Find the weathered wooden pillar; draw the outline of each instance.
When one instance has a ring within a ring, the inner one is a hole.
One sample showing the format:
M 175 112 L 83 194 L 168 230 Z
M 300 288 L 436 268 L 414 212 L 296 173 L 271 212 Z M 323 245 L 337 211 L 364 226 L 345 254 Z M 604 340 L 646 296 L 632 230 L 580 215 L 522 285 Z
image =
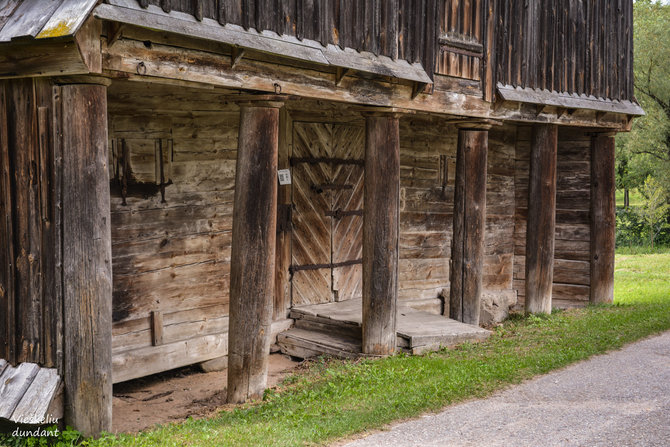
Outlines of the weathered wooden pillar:
M 112 429 L 112 285 L 110 197 L 108 167 L 107 97 L 108 79 L 88 77 L 67 79 L 60 89 L 60 98 L 55 98 L 55 102 L 60 102 L 59 119 L 62 150 L 62 186 L 63 332 L 65 400 L 65 422 L 88 436 Z
M 363 246 L 362 347 L 363 353 L 374 355 L 392 355 L 396 348 L 396 314 L 398 289 L 399 179 L 399 123 L 398 116 L 392 113 L 371 112 L 365 113 L 366 119 L 365 172 Z
M 554 252 L 555 218 L 556 200 L 557 126 L 552 124 L 535 124 L 532 131 L 529 182 L 528 211 L 526 234 L 525 288 L 525 310 L 529 313 L 551 313 Z
M 481 300 L 486 210 L 487 162 L 488 140 L 488 125 L 481 128 L 468 127 L 459 129 L 458 138 L 453 225 L 452 253 L 450 275 L 450 295 L 449 312 L 450 318 L 470 324 L 479 325 Z
M 590 223 L 590 303 L 611 303 L 613 299 L 615 239 L 615 142 L 613 133 L 601 133 L 593 136 L 591 142 L 591 186 Z
M 277 201 L 277 172 L 279 109 L 283 104 L 270 96 L 258 101 L 240 102 L 240 117 L 234 203 L 231 266 L 227 397 L 229 403 L 240 403 L 252 398 L 261 398 L 266 386 L 273 306 Z

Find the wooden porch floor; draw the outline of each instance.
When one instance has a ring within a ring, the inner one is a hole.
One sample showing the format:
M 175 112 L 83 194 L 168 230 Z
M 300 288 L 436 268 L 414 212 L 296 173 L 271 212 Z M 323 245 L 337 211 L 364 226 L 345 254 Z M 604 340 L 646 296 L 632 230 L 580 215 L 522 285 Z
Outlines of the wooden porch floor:
M 284 353 L 303 358 L 324 354 L 340 357 L 351 358 L 362 356 L 361 345 L 362 299 L 355 299 L 345 301 L 296 307 L 291 310 L 290 317 L 295 320 L 295 327 L 278 335 L 278 343 Z M 415 354 L 438 350 L 442 347 L 454 346 L 469 341 L 482 341 L 490 335 L 490 331 L 441 316 L 399 304 L 397 322 L 397 346 L 399 350 Z

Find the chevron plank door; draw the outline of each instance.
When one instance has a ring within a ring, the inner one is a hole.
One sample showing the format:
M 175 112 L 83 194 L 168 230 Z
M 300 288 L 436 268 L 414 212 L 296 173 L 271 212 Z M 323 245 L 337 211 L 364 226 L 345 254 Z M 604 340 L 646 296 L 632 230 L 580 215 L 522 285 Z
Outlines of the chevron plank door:
M 340 301 L 361 296 L 362 267 L 360 263 L 351 265 L 337 266 L 360 261 L 362 254 L 362 224 L 364 132 L 362 128 L 347 125 L 295 122 L 294 129 L 292 163 L 293 184 L 292 189 L 293 210 L 292 253 L 292 306 Z
M 365 137 L 364 128 L 347 125 L 335 125 L 333 131 L 333 144 L 334 158 L 361 162 L 349 164 L 338 164 L 333 166 L 333 183 L 350 186 L 351 188 L 336 190 L 333 199 L 333 210 L 336 215 L 332 220 L 332 250 L 333 264 L 362 259 L 363 207 L 364 185 L 364 141 Z M 333 268 L 333 291 L 335 300 L 340 301 L 362 297 L 362 263 L 349 266 L 337 267 Z

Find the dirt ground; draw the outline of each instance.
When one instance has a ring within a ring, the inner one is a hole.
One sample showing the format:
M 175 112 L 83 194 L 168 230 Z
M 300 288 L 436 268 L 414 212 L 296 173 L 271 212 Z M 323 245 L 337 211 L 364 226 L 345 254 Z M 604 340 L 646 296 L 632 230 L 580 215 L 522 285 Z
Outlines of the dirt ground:
M 227 370 L 216 372 L 202 373 L 198 366 L 194 365 L 114 385 L 113 400 L 113 433 L 142 431 L 154 425 L 182 421 L 190 417 L 198 418 L 210 415 L 225 405 Z M 271 354 L 270 358 L 268 379 L 268 387 L 273 387 L 300 364 L 281 354 Z

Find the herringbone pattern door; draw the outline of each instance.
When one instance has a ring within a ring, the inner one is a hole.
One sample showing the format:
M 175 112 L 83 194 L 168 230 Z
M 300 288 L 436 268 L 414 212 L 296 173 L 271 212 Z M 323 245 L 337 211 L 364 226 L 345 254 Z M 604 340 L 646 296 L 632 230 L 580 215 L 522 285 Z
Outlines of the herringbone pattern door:
M 302 304 L 325 303 L 332 301 L 332 274 L 329 268 L 298 270 L 302 266 L 329 265 L 331 261 L 331 217 L 327 216 L 331 208 L 331 190 L 318 191 L 318 186 L 328 184 L 332 178 L 331 167 L 328 163 L 316 163 L 301 162 L 292 164 L 293 184 L 292 193 L 293 206 L 292 217 L 292 265 L 298 268 L 292 272 L 292 306 L 298 306 Z M 295 122 L 294 128 L 292 159 L 329 158 L 332 151 L 332 125 L 328 124 Z
M 364 190 L 364 128 L 347 125 L 335 125 L 333 131 L 333 157 L 351 162 L 333 165 L 333 183 L 347 187 L 334 191 L 333 206 L 334 216 L 332 222 L 332 250 L 333 264 L 344 263 L 348 261 L 362 259 L 363 204 Z M 333 284 L 334 298 L 339 301 L 362 297 L 362 263 L 348 266 L 333 267 Z
M 364 185 L 363 180 L 364 132 L 362 128 L 348 125 L 294 122 L 293 149 L 291 160 L 293 178 L 292 287 L 292 305 L 324 303 L 360 297 L 362 286 L 362 219 Z

